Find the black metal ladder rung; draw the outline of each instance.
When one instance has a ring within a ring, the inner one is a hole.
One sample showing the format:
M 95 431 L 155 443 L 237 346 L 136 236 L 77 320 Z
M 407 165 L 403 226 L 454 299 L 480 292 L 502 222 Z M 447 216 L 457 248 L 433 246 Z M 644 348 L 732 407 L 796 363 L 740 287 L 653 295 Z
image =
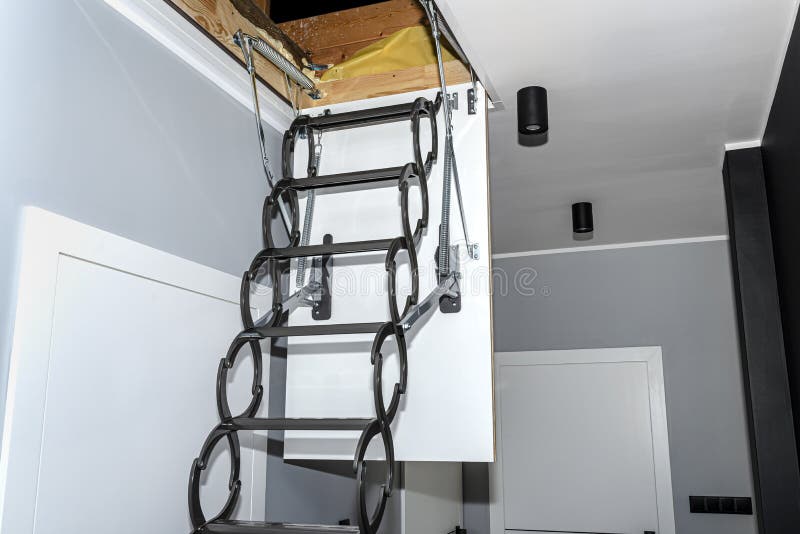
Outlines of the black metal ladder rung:
M 320 131 L 333 131 L 396 122 L 410 119 L 415 106 L 414 102 L 402 104 L 333 114 L 325 114 L 314 117 L 306 116 L 298 117 L 292 126 L 292 130 L 307 127 Z
M 348 185 L 372 183 L 383 181 L 398 180 L 401 176 L 403 172 L 404 166 L 353 172 L 296 179 L 285 180 L 287 189 L 293 189 L 299 191 Z
M 361 431 L 371 423 L 373 419 L 347 418 L 260 418 L 236 417 L 221 423 L 222 428 L 229 430 L 306 430 L 329 431 Z
M 224 520 L 218 520 L 206 525 L 204 531 L 210 534 L 358 534 L 360 529 L 356 526 L 288 524 L 278 523 L 269 523 L 246 521 Z
M 264 249 L 258 256 L 259 259 L 286 259 L 302 257 L 359 253 L 369 252 L 384 251 L 388 250 L 395 239 L 383 239 L 381 240 L 373 240 L 348 242 L 280 248 L 272 248 Z
M 370 323 L 317 324 L 292 326 L 258 327 L 244 331 L 244 336 L 255 335 L 261 339 L 283 337 L 319 336 L 332 335 L 361 334 L 376 334 L 386 323 L 376 322 Z

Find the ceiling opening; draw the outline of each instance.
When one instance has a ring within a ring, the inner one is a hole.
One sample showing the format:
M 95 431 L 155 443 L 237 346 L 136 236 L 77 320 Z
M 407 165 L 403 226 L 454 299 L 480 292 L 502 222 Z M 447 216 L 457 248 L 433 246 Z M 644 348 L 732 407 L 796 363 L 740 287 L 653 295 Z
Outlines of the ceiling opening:
M 170 0 L 171 5 L 203 30 L 223 48 L 241 60 L 241 50 L 231 37 L 238 31 L 264 39 L 315 82 L 322 98 L 314 99 L 286 84 L 284 74 L 267 59 L 258 54 L 254 55 L 256 71 L 261 80 L 288 101 L 296 98 L 301 109 L 439 87 L 439 73 L 430 38 L 430 30 L 425 28 L 426 16 L 418 0 L 331 0 L 323 4 L 293 0 Z M 449 85 L 465 83 L 472 79 L 469 69 L 447 49 L 445 43 L 444 71 Z M 367 57 L 371 61 L 358 61 L 359 57 Z
M 292 0 L 271 0 L 269 3 L 269 16 L 276 23 L 280 23 L 292 21 L 364 6 L 380 3 L 385 0 L 328 0 L 324 2 L 316 2 Z

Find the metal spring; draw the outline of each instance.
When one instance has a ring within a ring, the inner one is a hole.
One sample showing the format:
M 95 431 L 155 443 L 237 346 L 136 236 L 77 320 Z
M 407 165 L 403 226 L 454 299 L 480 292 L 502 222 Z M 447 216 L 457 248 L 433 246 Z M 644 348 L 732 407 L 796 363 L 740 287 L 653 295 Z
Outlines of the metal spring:
M 264 57 L 274 64 L 300 86 L 311 93 L 318 93 L 313 81 L 304 74 L 292 63 L 282 55 L 274 48 L 260 38 L 243 34 L 244 37 L 250 39 L 254 50 L 258 51 Z
M 439 230 L 438 272 L 440 278 L 447 276 L 450 270 L 449 254 L 450 250 L 450 231 L 449 226 L 451 199 L 452 155 L 452 117 L 444 70 L 440 39 L 440 29 L 439 24 L 440 18 L 432 0 L 421 0 L 422 7 L 425 11 L 431 26 L 434 42 L 441 87 L 443 113 L 445 124 L 445 148 L 441 222 Z
M 302 233 L 300 245 L 307 246 L 310 241 L 310 235 L 313 219 L 315 199 L 315 190 L 309 190 L 307 195 Z M 302 287 L 305 283 L 305 274 L 308 257 L 298 257 L 296 280 L 296 287 Z M 313 161 L 314 176 L 318 174 L 321 160 L 321 149 L 315 151 Z M 317 146 L 321 146 L 318 141 Z M 310 132 L 308 135 L 312 135 Z
M 449 252 L 450 240 L 450 226 L 451 188 L 452 166 L 452 145 L 449 141 L 450 136 L 448 132 L 448 142 L 445 143 L 444 168 L 442 203 L 441 224 L 439 230 L 439 247 L 438 256 L 439 260 L 438 267 L 440 277 L 449 274 L 450 268 L 450 256 Z
M 315 193 L 312 189 L 307 195 L 304 218 L 302 235 L 301 239 L 300 246 L 307 246 L 310 241 L 310 233 L 313 220 L 313 216 L 315 200 Z M 296 281 L 296 287 L 302 287 L 305 283 L 305 276 L 307 261 L 307 256 L 298 258 Z

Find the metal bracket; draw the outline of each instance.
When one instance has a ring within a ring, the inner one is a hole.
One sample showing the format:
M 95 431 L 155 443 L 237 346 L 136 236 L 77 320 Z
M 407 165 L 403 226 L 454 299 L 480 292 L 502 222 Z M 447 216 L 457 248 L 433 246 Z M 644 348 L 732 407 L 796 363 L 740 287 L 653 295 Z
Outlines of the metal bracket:
M 476 92 L 474 88 L 467 89 L 468 113 L 470 115 L 474 115 L 477 113 L 476 106 Z
M 461 309 L 461 296 L 460 287 L 458 283 L 458 278 L 460 277 L 459 252 L 459 245 L 451 245 L 449 253 L 449 263 L 451 271 L 446 277 L 440 278 L 440 283 L 446 279 L 452 274 L 456 273 L 456 283 L 447 294 L 443 294 L 439 299 L 439 308 L 442 313 L 458 313 Z M 437 263 L 439 255 L 437 251 Z
M 458 110 L 459 102 L 459 94 L 458 92 L 454 92 L 447 95 L 449 105 L 452 110 Z
M 315 297 L 321 290 L 320 284 L 312 280 L 310 283 L 292 294 L 283 301 L 278 309 L 283 313 L 287 313 L 291 314 L 294 310 L 300 307 L 314 307 Z M 264 327 L 273 323 L 274 310 L 270 310 L 254 322 L 254 327 Z
M 404 332 L 410 331 L 414 325 L 430 311 L 433 309 L 437 301 L 443 296 L 450 296 L 454 297 L 458 295 L 460 273 L 453 271 L 450 275 L 443 279 L 435 289 L 422 301 L 411 309 L 403 318 L 400 322 L 400 324 Z
M 312 270 L 311 277 L 312 283 L 318 282 L 320 290 L 314 296 L 314 303 L 312 307 L 312 318 L 315 320 L 330 320 L 332 312 L 332 298 L 330 288 L 331 273 L 333 266 L 333 255 L 324 255 L 321 257 L 315 257 L 312 261 Z M 331 234 L 326 234 L 323 239 L 323 244 L 330 245 L 334 242 Z

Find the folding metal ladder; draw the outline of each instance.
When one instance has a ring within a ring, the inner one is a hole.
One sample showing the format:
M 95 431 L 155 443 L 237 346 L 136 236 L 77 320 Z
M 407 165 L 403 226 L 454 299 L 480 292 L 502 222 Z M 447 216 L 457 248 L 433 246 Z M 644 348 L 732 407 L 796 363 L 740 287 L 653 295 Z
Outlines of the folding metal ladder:
M 407 352 L 405 332 L 424 310 L 419 307 L 419 283 L 417 249 L 429 217 L 427 178 L 438 151 L 436 115 L 441 102 L 418 98 L 413 103 L 353 112 L 312 117 L 304 115 L 297 117 L 283 138 L 283 178 L 275 184 L 264 204 L 262 217 L 265 248 L 257 254 L 242 279 L 240 305 L 244 330 L 235 337 L 218 368 L 216 395 L 220 422 L 209 434 L 191 468 L 189 487 L 189 511 L 195 533 L 254 533 L 262 534 L 331 532 L 372 534 L 377 531 L 393 488 L 394 470 L 394 450 L 390 425 L 396 414 L 407 383 Z M 237 431 L 272 430 L 361 431 L 353 460 L 357 484 L 359 526 L 300 525 L 235 521 L 230 519 L 240 493 L 240 447 Z M 255 417 L 263 396 L 261 339 L 291 336 L 323 336 L 368 333 L 374 335 L 371 353 L 374 417 L 369 419 L 281 419 Z M 318 283 L 312 283 L 287 301 L 282 301 L 281 272 L 286 260 L 293 258 L 385 251 L 390 319 L 383 322 L 294 326 L 279 326 L 287 310 L 320 289 Z M 377 182 L 396 183 L 400 195 L 402 235 L 366 241 L 300 245 L 300 214 L 297 192 L 334 187 L 355 186 Z M 374 170 L 319 176 L 314 165 L 314 133 L 369 126 L 398 121 L 410 121 L 415 161 L 402 166 Z M 226 439 L 231 458 L 228 499 L 222 510 L 210 519 L 200 506 L 200 481 L 215 446 Z M 253 357 L 252 401 L 242 413 L 234 415 L 229 405 L 227 389 L 228 373 L 244 346 L 249 346 Z M 382 438 L 387 467 L 378 502 L 373 511 L 367 510 L 366 453 L 369 443 L 378 435 Z M 269 270 L 273 284 L 273 304 L 271 313 L 260 319 L 250 316 L 250 286 L 264 266 Z M 390 336 L 395 338 L 400 364 L 400 376 L 387 405 L 384 400 L 382 383 L 383 345 Z M 396 257 L 402 250 L 407 252 L 413 288 L 402 308 L 397 304 Z M 296 140 L 302 134 L 308 140 L 309 154 L 308 178 L 294 178 L 293 163 Z M 280 202 L 289 208 L 289 247 L 277 247 L 271 221 L 281 216 Z M 409 196 L 412 185 L 417 185 L 421 198 L 421 215 L 413 227 L 409 217 Z M 424 302 L 429 309 L 443 295 L 451 294 L 455 279 L 455 275 L 443 282 Z M 419 144 L 422 119 L 429 120 L 432 140 L 431 149 L 424 158 Z

